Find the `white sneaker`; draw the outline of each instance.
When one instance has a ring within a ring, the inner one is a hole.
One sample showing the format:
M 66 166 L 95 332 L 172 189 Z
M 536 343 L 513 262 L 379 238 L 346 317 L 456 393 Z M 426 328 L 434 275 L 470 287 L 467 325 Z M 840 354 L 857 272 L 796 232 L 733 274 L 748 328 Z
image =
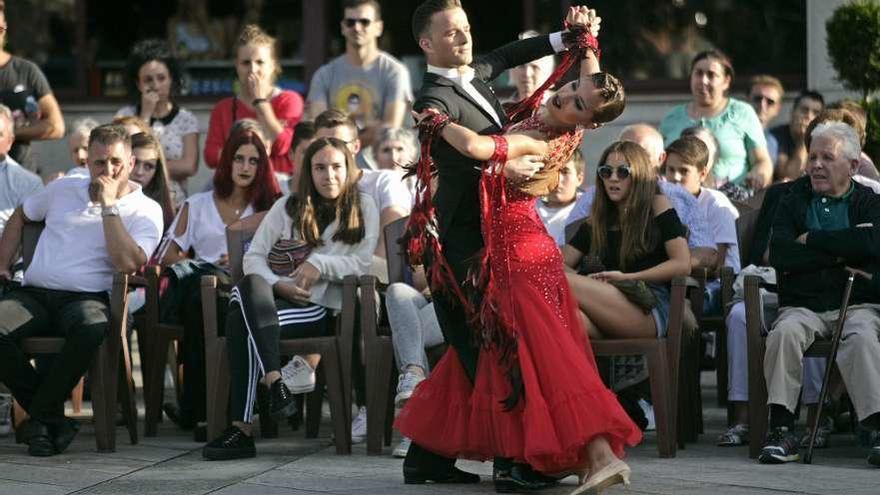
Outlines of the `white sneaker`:
M 0 394 L 0 437 L 4 437 L 10 434 L 12 430 L 11 414 L 12 398 L 10 394 Z
M 412 395 L 413 392 L 418 384 L 425 380 L 425 376 L 410 372 L 405 372 L 399 376 L 397 388 L 397 393 L 395 399 L 395 407 L 401 408 Z
M 411 439 L 407 437 L 403 437 L 400 443 L 394 448 L 392 452 L 392 456 L 398 458 L 405 458 L 407 454 L 411 444 Z
M 311 367 L 305 359 L 300 356 L 296 355 L 281 369 L 282 380 L 284 383 L 293 394 L 299 394 L 308 393 L 314 391 L 316 382 L 316 374 L 314 368 Z
M 656 425 L 654 411 L 653 406 L 644 399 L 639 399 L 638 402 L 644 413 L 647 420 L 647 424 L 646 431 L 656 431 Z
M 361 406 L 352 422 L 351 429 L 352 443 L 355 444 L 362 443 L 365 439 L 367 432 L 367 422 L 366 407 Z

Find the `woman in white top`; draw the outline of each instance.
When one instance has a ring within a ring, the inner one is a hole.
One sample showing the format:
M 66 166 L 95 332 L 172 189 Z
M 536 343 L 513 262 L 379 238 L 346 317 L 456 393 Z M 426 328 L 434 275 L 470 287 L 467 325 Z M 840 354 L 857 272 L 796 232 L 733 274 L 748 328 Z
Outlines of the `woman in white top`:
M 261 224 L 244 259 L 244 279 L 233 289 L 226 324 L 226 334 L 231 374 L 230 408 L 232 424 L 223 434 L 206 445 L 202 454 L 209 460 L 235 459 L 255 456 L 255 446 L 251 434 L 252 408 L 259 381 L 268 391 L 268 413 L 273 416 L 286 416 L 295 413 L 294 397 L 281 372 L 278 339 L 314 337 L 331 333 L 329 314 L 340 311 L 342 304 L 342 279 L 348 275 L 361 275 L 369 269 L 378 236 L 379 215 L 373 201 L 358 190 L 355 160 L 344 142 L 335 138 L 319 138 L 307 148 L 296 193 L 277 201 Z M 297 368 L 293 375 L 310 376 L 320 358 L 319 354 L 293 358 Z M 293 376 L 294 389 L 301 383 Z M 274 256 L 283 251 L 289 256 Z
M 226 226 L 251 214 L 267 210 L 279 195 L 279 188 L 273 174 L 266 149 L 258 135 L 252 131 L 245 130 L 233 134 L 226 142 L 214 178 L 214 187 L 212 191 L 196 194 L 186 200 L 170 229 L 161 264 L 171 268 L 171 285 L 162 298 L 163 321 L 183 324 L 184 330 L 183 348 L 185 376 L 182 399 L 178 408 L 171 404 L 164 405 L 165 413 L 181 427 L 188 428 L 205 419 L 205 375 L 202 307 L 199 287 L 201 276 L 209 274 L 228 279 L 227 268 L 227 244 L 225 234 Z M 204 438 L 202 429 L 196 429 L 196 439 Z M 187 259 L 190 249 L 195 253 L 192 260 Z
M 193 113 L 174 102 L 174 97 L 178 95 L 181 87 L 183 71 L 177 59 L 173 57 L 165 41 L 154 39 L 147 39 L 136 44 L 133 48 L 127 64 L 127 70 L 129 81 L 129 94 L 137 96 L 136 103 L 121 108 L 115 116 L 134 116 L 149 124 L 153 132 L 162 144 L 175 194 L 181 200 L 186 197 L 186 180 L 197 173 L 198 159 L 198 143 L 199 139 L 198 122 Z

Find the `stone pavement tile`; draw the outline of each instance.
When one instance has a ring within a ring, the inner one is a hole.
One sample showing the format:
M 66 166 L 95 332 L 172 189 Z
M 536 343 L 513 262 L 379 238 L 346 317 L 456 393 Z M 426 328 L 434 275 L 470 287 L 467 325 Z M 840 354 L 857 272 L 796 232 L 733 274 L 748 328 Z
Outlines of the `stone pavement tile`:
M 300 490 L 289 488 L 270 486 L 246 482 L 229 486 L 211 493 L 211 495 L 253 495 L 257 494 L 262 495 L 316 495 L 315 491 Z
M 115 477 L 115 475 L 97 471 L 75 467 L 63 468 L 47 465 L 28 465 L 0 462 L 0 480 L 8 480 L 29 483 L 47 484 L 73 488 L 83 488 L 94 485 Z
M 74 489 L 54 485 L 35 483 L 25 483 L 0 479 L 0 495 L 62 495 L 71 493 Z
M 152 462 L 142 460 L 125 458 L 118 455 L 111 455 L 94 452 L 82 452 L 70 454 L 66 453 L 49 457 L 32 457 L 23 452 L 14 453 L 0 453 L 0 462 L 20 465 L 31 466 L 38 469 L 42 467 L 53 467 L 79 470 L 84 469 L 112 475 L 122 475 L 152 464 Z

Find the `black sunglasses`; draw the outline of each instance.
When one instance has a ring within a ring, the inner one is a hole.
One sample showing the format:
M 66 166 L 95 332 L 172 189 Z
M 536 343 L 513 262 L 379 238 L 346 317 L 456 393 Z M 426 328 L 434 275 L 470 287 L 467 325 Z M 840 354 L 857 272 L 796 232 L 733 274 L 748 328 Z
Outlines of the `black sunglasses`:
M 761 102 L 766 100 L 769 106 L 773 106 L 777 103 L 774 99 L 761 95 L 755 95 L 750 99 L 756 104 L 760 104 Z
M 353 28 L 356 24 L 360 23 L 364 27 L 369 26 L 374 20 L 367 18 L 345 18 L 343 21 L 344 25 L 349 28 Z
M 616 172 L 618 178 L 622 180 L 626 179 L 631 176 L 631 169 L 628 165 L 624 165 L 617 167 L 606 165 L 598 167 L 597 172 L 600 178 L 607 180 L 611 178 Z

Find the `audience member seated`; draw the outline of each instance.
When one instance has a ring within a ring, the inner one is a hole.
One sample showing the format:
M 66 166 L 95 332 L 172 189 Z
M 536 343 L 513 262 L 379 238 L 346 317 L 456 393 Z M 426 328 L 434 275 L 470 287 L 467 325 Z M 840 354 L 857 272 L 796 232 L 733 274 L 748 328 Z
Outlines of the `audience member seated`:
M 790 117 L 789 123 L 774 127 L 771 131 L 778 141 L 778 155 L 776 166 L 775 179 L 780 181 L 795 180 L 804 175 L 807 164 L 808 149 L 805 143 L 806 129 L 808 125 L 824 108 L 824 98 L 819 92 L 807 90 L 800 93 L 794 102 Z
M 571 158 L 559 171 L 559 182 L 556 188 L 536 202 L 536 209 L 549 235 L 555 239 L 557 245 L 561 247 L 565 244 L 565 230 L 566 222 L 572 210 L 575 206 L 577 198 L 581 195 L 580 188 L 584 178 L 585 161 L 580 150 L 576 149 Z
M 412 197 L 401 179 L 399 173 L 385 170 L 372 170 L 364 169 L 359 171 L 358 187 L 361 192 L 371 197 L 379 210 L 380 218 L 380 233 L 379 240 L 375 253 L 375 257 L 380 258 L 371 271 L 383 281 L 387 283 L 387 270 L 383 262 L 385 255 L 384 228 L 390 223 L 409 214 L 412 204 Z M 349 150 L 356 155 L 361 151 L 361 145 L 354 121 L 344 113 L 337 110 L 332 109 L 319 114 L 315 121 L 316 131 L 316 137 L 334 137 L 347 143 Z
M 847 268 L 861 268 L 867 265 L 875 266 L 880 258 L 880 196 L 852 180 L 861 152 L 858 135 L 852 127 L 838 122 L 826 122 L 816 126 L 811 135 L 806 177 L 798 179 L 780 202 L 773 224 L 770 242 L 770 262 L 781 279 L 779 286 L 780 313 L 767 337 L 764 367 L 770 410 L 770 430 L 758 460 L 763 463 L 781 463 L 799 460 L 798 441 L 794 432 L 795 414 L 801 382 L 803 352 L 818 338 L 828 338 L 835 327 Z M 870 282 L 859 276 L 855 282 L 836 362 L 862 427 L 872 432 L 873 447 L 868 458 L 870 464 L 880 467 L 880 397 L 876 392 L 880 384 L 877 364 L 880 360 L 880 341 L 877 333 L 880 328 L 880 304 Z
M 316 129 L 314 123 L 310 121 L 301 121 L 294 127 L 294 134 L 289 153 L 289 157 L 293 166 L 293 170 L 287 185 L 288 195 L 290 191 L 295 190 L 298 183 L 300 169 L 302 165 L 304 153 L 308 146 L 314 141 Z M 285 186 L 282 185 L 282 191 Z
M 163 321 L 182 324 L 184 328 L 183 355 L 184 367 L 183 396 L 179 407 L 167 402 L 163 408 L 168 416 L 180 427 L 188 429 L 205 420 L 205 372 L 203 326 L 200 281 L 202 275 L 216 275 L 228 282 L 226 226 L 255 213 L 268 210 L 279 195 L 279 188 L 274 177 L 267 152 L 258 135 L 252 131 L 242 130 L 232 135 L 226 143 L 213 179 L 213 190 L 192 195 L 185 202 L 169 230 L 169 241 L 161 256 L 162 264 L 171 268 L 170 272 L 171 284 L 163 296 L 161 307 Z M 199 425 L 194 434 L 197 439 L 204 438 L 205 429 Z M 186 259 L 191 249 L 194 253 L 194 259 Z
M 516 91 L 508 102 L 511 104 L 516 103 L 529 97 L 548 79 L 555 69 L 555 61 L 553 55 L 540 58 L 509 69 L 509 79 L 514 86 Z M 522 40 L 535 37 L 540 36 L 539 32 L 532 30 L 528 30 L 519 34 L 518 38 Z M 549 91 L 544 93 L 544 102 L 553 94 Z
M 308 114 L 313 120 L 327 109 L 335 109 L 349 115 L 356 124 L 365 147 L 374 144 L 375 136 L 382 127 L 402 127 L 408 106 L 413 100 L 409 73 L 406 67 L 393 56 L 379 49 L 378 40 L 384 29 L 379 1 L 373 0 L 344 0 L 343 5 L 343 18 L 340 24 L 345 43 L 345 52 L 319 68 L 312 77 L 308 95 Z
M 769 75 L 762 74 L 754 76 L 750 79 L 750 87 L 748 95 L 749 102 L 753 107 L 764 130 L 764 135 L 767 142 L 768 153 L 772 164 L 776 165 L 779 145 L 776 138 L 770 131 L 770 125 L 780 112 L 782 105 L 782 100 L 785 94 L 783 86 L 779 79 Z
M 415 132 L 404 128 L 382 128 L 373 147 L 373 153 L 378 169 L 391 171 L 397 173 L 400 177 L 410 194 L 410 205 L 415 197 L 415 177 L 404 178 L 406 167 L 414 163 L 418 159 L 419 151 L 419 144 Z
M 667 182 L 659 170 L 665 158 L 665 153 L 662 137 L 656 129 L 647 124 L 635 124 L 624 128 L 619 137 L 619 141 L 629 141 L 638 144 L 647 152 L 650 164 L 655 173 L 651 175 L 657 177 L 660 190 L 671 203 L 682 222 L 688 229 L 687 241 L 690 249 L 692 267 L 702 267 L 709 268 L 715 266 L 717 257 L 712 235 L 706 218 L 695 197 L 679 185 Z M 577 200 L 566 223 L 569 224 L 589 216 L 597 187 L 591 185 Z
M 288 155 L 295 125 L 300 121 L 303 111 L 303 101 L 301 96 L 295 92 L 281 89 L 274 84 L 281 73 L 275 39 L 255 25 L 245 25 L 236 44 L 235 68 L 240 89 L 237 95 L 223 99 L 214 106 L 211 113 L 208 133 L 205 142 L 204 159 L 208 167 L 214 168 L 218 166 L 225 143 L 235 122 L 245 118 L 256 119 L 262 128 L 267 141 L 272 143 L 269 155 L 274 171 L 291 174 L 293 167 Z
M 15 141 L 9 153 L 15 161 L 32 172 L 41 173 L 40 168 L 31 152 L 30 145 L 32 141 L 61 139 L 64 135 L 65 125 L 60 107 L 44 74 L 35 63 L 7 52 L 7 34 L 9 29 L 19 27 L 8 25 L 4 1 L 0 5 L 0 24 L 3 28 L 0 38 L 0 91 L 0 102 L 8 107 L 12 112 L 15 131 Z M 21 26 L 22 31 L 28 30 L 29 26 Z
M 651 338 L 666 332 L 670 299 L 670 282 L 674 277 L 689 275 L 690 265 L 685 229 L 667 198 L 658 190 L 655 172 L 644 149 L 635 143 L 620 141 L 607 148 L 600 159 L 596 179 L 599 185 L 589 218 L 563 249 L 565 264 L 574 271 L 568 273 L 569 284 L 582 312 L 585 324 L 591 338 Z
M 112 123 L 115 124 L 122 125 L 126 130 L 130 136 L 140 133 L 148 134 L 152 134 L 152 128 L 143 120 L 136 116 L 119 116 L 113 118 Z
M 120 125 L 104 125 L 93 130 L 90 136 L 88 155 L 90 177 L 75 177 L 54 181 L 41 191 L 27 198 L 11 217 L 0 241 L 0 279 L 11 280 L 10 267 L 18 253 L 25 221 L 45 221 L 45 226 L 21 286 L 14 288 L 0 300 L 0 377 L 30 417 L 26 432 L 29 455 L 50 456 L 63 452 L 77 434 L 79 423 L 63 416 L 63 402 L 90 365 L 96 350 L 103 340 L 109 319 L 109 296 L 114 272 L 132 273 L 145 263 L 160 241 L 162 230 L 162 214 L 160 206 L 145 196 L 139 185 L 128 180 L 134 163 L 129 136 Z M 35 336 L 57 336 L 66 338 L 65 346 L 42 381 L 20 348 L 21 339 Z
M 11 111 L 4 105 L 0 103 L 0 234 L 6 225 L 16 208 L 22 205 L 25 199 L 41 190 L 43 186 L 42 180 L 35 174 L 23 168 L 8 154 L 14 140 L 14 125 Z
M 721 286 L 719 279 L 722 267 L 729 266 L 738 274 L 740 270 L 740 258 L 736 228 L 736 220 L 739 216 L 739 212 L 725 195 L 717 190 L 701 186 L 709 174 L 708 163 L 709 150 L 699 138 L 692 136 L 685 136 L 674 141 L 666 148 L 666 161 L 664 165 L 667 180 L 681 185 L 696 197 L 712 231 L 718 255 L 716 264 L 711 270 L 710 275 L 716 279 L 706 285 L 706 303 L 703 314 L 721 314 L 720 298 Z
M 853 127 L 859 133 L 861 145 L 864 149 L 866 138 L 865 130 L 867 125 L 867 115 L 864 108 L 858 102 L 851 100 L 839 100 L 828 105 L 826 110 L 844 110 L 850 112 L 856 120 L 855 124 L 846 122 Z M 868 154 L 863 151 L 861 152 L 859 166 L 857 170 L 857 176 L 865 177 L 875 181 L 880 180 L 880 175 L 875 164 Z M 811 124 L 819 119 L 817 117 Z
M 693 126 L 682 131 L 681 137 L 690 136 L 698 137 L 706 146 L 708 150 L 707 165 L 706 167 L 709 172 L 703 182 L 703 186 L 714 188 L 717 182 L 712 173 L 713 167 L 718 158 L 719 144 L 713 133 L 708 128 L 700 126 Z
M 141 186 L 145 195 L 159 204 L 163 211 L 163 232 L 171 225 L 175 217 L 175 208 L 171 197 L 170 182 L 162 147 L 160 142 L 152 134 L 139 133 L 131 136 L 132 152 L 135 158 L 135 163 L 131 173 L 130 179 Z
M 356 188 L 357 170 L 354 159 L 345 142 L 332 138 L 319 138 L 305 151 L 304 164 L 296 194 L 282 198 L 275 203 L 261 224 L 244 259 L 244 278 L 233 290 L 225 328 L 231 375 L 230 414 L 233 424 L 204 447 L 203 454 L 208 461 L 253 457 L 256 453 L 251 426 L 255 393 L 260 386 L 268 396 L 268 410 L 259 412 L 273 416 L 287 416 L 295 413 L 294 393 L 304 393 L 315 388 L 314 372 L 321 355 L 293 356 L 288 373 L 280 367 L 279 339 L 306 338 L 333 334 L 330 316 L 342 308 L 342 279 L 349 275 L 362 275 L 368 270 L 378 235 L 378 213 L 370 198 Z M 294 254 L 282 262 L 275 256 L 279 251 Z
M 94 118 L 86 117 L 74 121 L 70 127 L 70 134 L 68 138 L 68 149 L 70 153 L 72 167 L 63 175 L 70 176 L 88 176 L 88 141 L 91 130 L 100 125 Z
M 717 50 L 709 50 L 697 54 L 692 61 L 690 77 L 691 102 L 674 107 L 666 114 L 660 124 L 659 128 L 667 145 L 679 137 L 683 129 L 699 124 L 710 129 L 720 143 L 718 160 L 714 167 L 714 176 L 719 183 L 717 187 L 721 188 L 729 182 L 735 187 L 756 191 L 770 185 L 773 173 L 773 166 L 768 155 L 762 127 L 751 105 L 729 96 L 729 91 L 734 75 L 732 63 L 726 55 Z
M 136 116 L 150 125 L 154 134 L 161 142 L 172 189 L 172 196 L 176 201 L 174 206 L 178 208 L 187 195 L 186 181 L 197 173 L 199 132 L 198 121 L 193 113 L 177 104 L 174 100 L 179 93 L 182 85 L 182 68 L 164 41 L 156 39 L 147 39 L 134 45 L 127 64 L 127 73 L 129 85 L 129 95 L 136 98 L 134 104 L 122 107 L 115 116 Z

